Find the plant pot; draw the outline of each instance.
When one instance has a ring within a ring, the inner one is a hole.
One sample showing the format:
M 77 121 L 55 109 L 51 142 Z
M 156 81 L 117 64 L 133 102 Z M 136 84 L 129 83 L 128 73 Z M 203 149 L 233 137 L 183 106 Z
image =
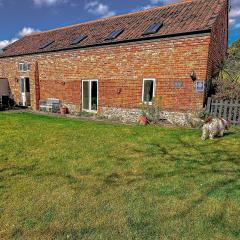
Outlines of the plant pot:
M 60 108 L 60 111 L 61 115 L 69 114 L 68 113 L 68 108 L 64 106 Z
M 149 121 L 147 117 L 145 116 L 140 116 L 138 122 L 140 125 L 144 125 L 145 126 L 149 124 Z

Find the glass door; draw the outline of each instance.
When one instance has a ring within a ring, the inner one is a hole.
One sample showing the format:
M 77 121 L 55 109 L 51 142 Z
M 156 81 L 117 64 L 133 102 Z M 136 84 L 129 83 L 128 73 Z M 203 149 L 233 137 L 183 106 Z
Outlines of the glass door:
M 21 87 L 21 93 L 22 101 L 22 105 L 28 107 L 26 106 L 30 106 L 30 82 L 29 78 L 21 78 L 21 83 L 20 81 Z
M 98 108 L 98 81 L 96 80 L 83 80 L 82 83 L 82 107 L 84 111 L 93 112 L 97 112 Z

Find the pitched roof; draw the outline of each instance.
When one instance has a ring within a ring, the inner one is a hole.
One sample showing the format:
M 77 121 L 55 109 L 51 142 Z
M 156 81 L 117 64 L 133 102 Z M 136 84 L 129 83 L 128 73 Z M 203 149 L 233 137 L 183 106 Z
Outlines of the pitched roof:
M 29 35 L 8 46 L 0 56 L 1 57 L 6 57 L 33 54 L 54 51 L 93 46 L 98 45 L 110 44 L 126 41 L 135 41 L 160 37 L 165 37 L 173 35 L 191 33 L 201 31 L 206 31 L 211 29 L 222 7 L 225 0 L 186 0 L 181 2 L 164 6 L 122 15 L 78 24 Z M 161 22 L 164 24 L 155 34 L 143 35 L 144 32 L 151 24 Z M 118 29 L 125 30 L 114 39 L 106 40 L 110 33 Z M 87 36 L 81 42 L 76 45 L 70 45 L 80 36 Z M 41 47 L 49 42 L 53 42 L 45 48 Z

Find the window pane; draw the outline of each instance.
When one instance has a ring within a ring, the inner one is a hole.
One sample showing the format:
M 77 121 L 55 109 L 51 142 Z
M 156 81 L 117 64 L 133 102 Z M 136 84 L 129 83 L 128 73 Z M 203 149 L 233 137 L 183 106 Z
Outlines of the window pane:
M 93 81 L 92 83 L 91 81 L 91 86 L 92 84 L 91 89 L 91 110 L 97 111 L 97 100 L 98 96 L 97 85 L 97 81 Z
M 25 83 L 24 85 L 25 79 L 22 78 L 21 81 L 21 92 L 24 93 L 25 91 Z
M 121 34 L 122 34 L 124 30 L 122 29 L 117 29 L 119 30 L 114 30 L 114 31 L 110 33 L 106 39 L 107 40 L 112 40 L 116 38 Z
M 50 41 L 47 42 L 43 44 L 40 48 L 41 49 L 45 49 L 46 48 L 55 42 L 55 41 L 50 40 Z
M 89 82 L 84 81 L 83 84 L 82 88 L 83 86 L 83 109 L 88 110 L 89 110 Z
M 150 34 L 157 33 L 159 29 L 163 26 L 163 25 L 162 21 L 161 23 L 156 23 L 152 24 L 147 28 L 143 34 L 145 35 Z
M 71 43 L 71 45 L 75 45 L 80 43 L 81 42 L 88 37 L 86 35 L 82 35 L 78 37 Z
M 30 91 L 30 83 L 29 78 L 26 78 L 25 81 L 26 87 L 25 85 L 26 91 L 27 92 L 29 93 Z
M 154 81 L 150 80 L 145 80 L 144 83 L 144 102 L 151 102 L 153 98 L 153 93 Z

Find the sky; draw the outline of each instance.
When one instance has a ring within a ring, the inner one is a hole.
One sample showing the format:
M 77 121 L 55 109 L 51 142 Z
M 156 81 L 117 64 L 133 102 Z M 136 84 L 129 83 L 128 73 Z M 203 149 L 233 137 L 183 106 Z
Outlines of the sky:
M 20 38 L 34 32 L 42 31 L 59 27 L 96 19 L 100 18 L 107 17 L 149 8 L 151 7 L 165 5 L 174 2 L 181 1 L 179 0 L 137 0 L 133 1 L 127 0 L 0 0 L 0 21 L 1 25 L 0 30 L 0 49 L 1 49 Z M 240 38 L 240 0 L 231 0 L 231 9 L 229 23 L 230 27 L 229 40 L 229 44 Z

